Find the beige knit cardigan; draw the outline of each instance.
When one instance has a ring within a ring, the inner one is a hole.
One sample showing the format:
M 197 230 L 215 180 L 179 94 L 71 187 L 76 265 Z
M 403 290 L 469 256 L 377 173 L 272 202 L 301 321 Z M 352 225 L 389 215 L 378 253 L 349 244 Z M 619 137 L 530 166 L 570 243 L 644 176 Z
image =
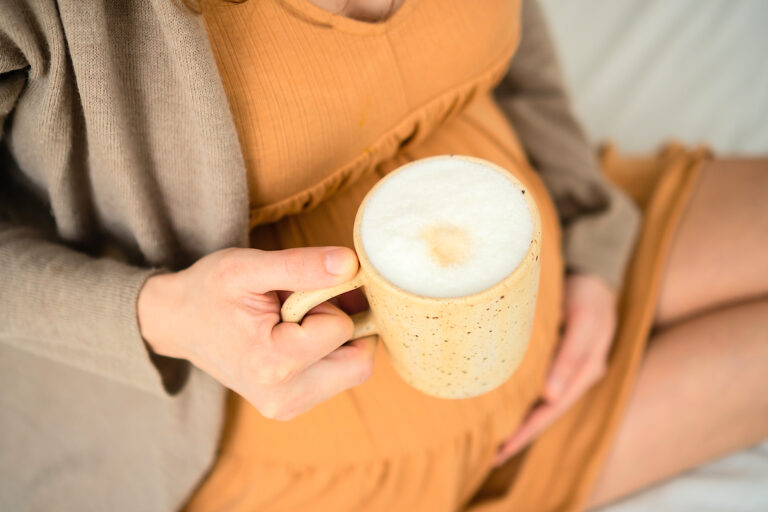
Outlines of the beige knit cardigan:
M 136 300 L 143 282 L 158 269 L 180 269 L 216 249 L 247 245 L 248 205 L 246 174 L 234 126 L 201 18 L 173 0 L 94 1 L 90 0 L 0 0 L 0 367 L 0 510 L 165 511 L 177 509 L 204 477 L 214 459 L 223 416 L 224 388 L 189 362 L 153 355 L 141 338 L 136 319 Z M 593 155 L 569 109 L 546 29 L 535 3 L 525 3 L 522 45 L 496 95 L 515 127 L 530 158 L 553 194 L 565 227 L 565 257 L 570 269 L 599 274 L 615 286 L 620 282 L 637 229 L 638 215 L 630 201 L 602 178 Z

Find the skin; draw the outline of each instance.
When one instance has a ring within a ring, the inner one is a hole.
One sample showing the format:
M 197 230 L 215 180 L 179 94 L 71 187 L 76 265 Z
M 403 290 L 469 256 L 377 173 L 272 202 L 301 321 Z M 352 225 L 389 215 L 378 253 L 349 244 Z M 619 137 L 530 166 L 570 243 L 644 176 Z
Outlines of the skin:
M 311 2 L 327 11 L 342 15 L 346 17 L 361 21 L 372 22 L 382 21 L 392 15 L 401 5 L 404 0 L 310 0 Z
M 663 281 L 657 313 L 657 334 L 653 336 L 630 403 L 591 500 L 592 505 L 604 503 L 738 449 L 743 449 L 768 437 L 768 342 L 768 235 L 768 204 L 764 197 L 768 187 L 768 159 L 717 160 L 706 167 L 674 240 Z
M 768 249 L 768 204 L 763 197 L 768 188 L 768 160 L 723 160 L 707 165 L 675 236 L 663 279 L 656 317 L 656 327 L 638 377 L 630 403 L 589 502 L 590 507 L 603 504 L 735 450 L 742 449 L 768 437 L 768 371 L 768 265 L 765 260 Z M 525 447 L 565 411 L 602 373 L 616 322 L 615 298 L 609 288 L 590 276 L 570 276 L 566 281 L 564 334 L 544 391 L 544 403 L 533 410 L 520 428 L 500 448 L 496 460 L 499 464 Z
M 566 276 L 564 284 L 564 330 L 558 350 L 550 368 L 540 403 L 531 410 L 518 430 L 500 446 L 494 460 L 494 465 L 498 466 L 525 447 L 558 418 L 588 389 L 602 377 L 605 371 L 607 357 L 616 325 L 616 293 L 599 277 L 583 274 Z
M 352 334 L 353 324 L 349 316 L 336 306 L 326 302 L 313 308 L 300 324 L 280 323 L 280 302 L 287 294 L 281 290 L 295 291 L 332 286 L 352 279 L 359 264 L 354 252 L 349 248 L 314 247 L 274 251 L 251 249 L 225 249 L 204 257 L 183 271 L 154 276 L 147 280 L 138 298 L 137 312 L 142 335 L 155 352 L 166 356 L 187 359 L 229 388 L 243 396 L 267 418 L 289 420 L 344 390 L 363 383 L 371 374 L 376 344 L 376 337 L 361 338 L 345 344 Z
M 762 196 L 768 189 L 768 160 L 722 160 L 706 168 L 671 248 L 655 318 L 656 334 L 652 337 L 628 408 L 588 506 L 603 504 L 734 450 L 744 448 L 768 436 L 768 371 L 768 266 L 764 261 L 768 248 L 768 204 Z M 243 396 L 267 417 L 288 420 L 335 394 L 364 381 L 371 373 L 375 338 L 361 339 L 342 346 L 352 329 L 344 311 L 350 313 L 365 309 L 365 298 L 356 290 L 314 308 L 301 326 L 285 327 L 279 323 L 279 305 L 285 294 L 274 291 L 319 288 L 347 280 L 352 274 L 329 276 L 310 249 L 295 249 L 290 264 L 279 262 L 287 251 L 275 251 L 274 257 L 257 250 L 239 249 L 210 255 L 180 274 L 151 277 L 139 298 L 139 319 L 148 341 L 159 353 L 188 359 Z M 617 320 L 615 291 L 595 275 L 577 274 L 566 276 L 564 295 L 564 332 L 540 400 L 517 431 L 499 447 L 494 463 L 498 466 L 532 442 L 603 375 Z M 395 13 L 404 0 L 309 0 L 325 10 L 362 21 L 379 22 Z M 244 271 L 251 276 L 252 289 L 238 283 L 235 274 Z M 297 281 L 284 272 L 286 267 L 305 271 Z M 293 344 L 298 347 L 290 353 L 281 352 L 278 347 Z M 313 349 L 307 340 L 322 342 Z
M 290 291 L 324 288 L 347 281 L 356 273 L 358 262 L 355 253 L 348 248 L 326 247 L 322 248 L 300 248 L 281 251 L 262 251 L 254 249 L 226 249 L 206 256 L 184 271 L 150 277 L 141 290 L 137 304 L 137 313 L 143 337 L 157 354 L 187 359 L 245 398 L 265 417 L 280 420 L 289 420 L 331 397 L 368 379 L 372 370 L 377 336 L 348 341 L 353 328 L 349 314 L 365 309 L 367 304 L 362 294 L 349 293 L 313 308 L 299 324 L 280 323 L 280 306 Z M 360 1 L 340 0 L 309 0 L 327 11 L 362 21 L 374 22 L 387 18 L 401 5 L 403 0 Z M 333 250 L 334 264 L 329 268 L 326 257 Z
M 768 160 L 715 161 L 705 168 L 673 241 L 658 303 L 656 325 L 626 412 L 590 501 L 590 507 L 602 504 L 734 450 L 744 448 L 768 436 L 768 336 L 768 267 L 763 256 L 768 253 L 768 204 L 762 196 L 768 188 Z M 266 417 L 287 421 L 342 391 L 359 384 L 370 376 L 375 350 L 375 336 L 346 343 L 353 329 L 348 314 L 365 308 L 365 298 L 356 290 L 313 309 L 301 324 L 280 324 L 279 307 L 287 292 L 331 286 L 351 278 L 359 266 L 353 250 L 323 247 L 271 251 L 228 249 L 208 255 L 184 271 L 150 277 L 138 298 L 138 317 L 144 337 L 157 353 L 189 360 L 247 399 Z M 542 398 L 520 427 L 499 449 L 495 463 L 500 464 L 529 444 L 602 376 L 616 324 L 616 294 L 596 276 L 575 274 L 565 278 L 563 338 L 552 364 Z

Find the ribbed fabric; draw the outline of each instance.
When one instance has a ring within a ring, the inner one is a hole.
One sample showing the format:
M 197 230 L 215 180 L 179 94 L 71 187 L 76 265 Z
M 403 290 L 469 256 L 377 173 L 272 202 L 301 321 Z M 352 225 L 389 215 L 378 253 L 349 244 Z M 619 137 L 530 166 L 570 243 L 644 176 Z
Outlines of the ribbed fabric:
M 543 238 L 542 275 L 530 347 L 520 368 L 503 386 L 487 394 L 463 401 L 431 398 L 407 386 L 392 369 L 384 345 L 380 343 L 372 378 L 361 386 L 341 393 L 289 422 L 267 420 L 242 397 L 230 395 L 226 432 L 217 465 L 187 506 L 188 512 L 229 511 L 387 511 L 532 510 L 557 510 L 576 507 L 592 483 L 575 467 L 536 486 L 553 492 L 552 497 L 528 492 L 515 482 L 558 471 L 558 455 L 598 468 L 593 452 L 604 453 L 622 403 L 602 400 L 584 402 L 595 413 L 579 444 L 563 446 L 581 426 L 568 423 L 555 438 L 534 449 L 543 456 L 517 457 L 501 470 L 491 471 L 490 461 L 499 442 L 512 433 L 539 393 L 557 341 L 561 310 L 563 266 L 559 215 L 544 183 L 527 162 L 514 130 L 491 94 L 503 76 L 518 40 L 519 10 L 513 1 L 497 0 L 480 8 L 464 1 L 408 0 L 388 21 L 372 24 L 332 15 L 304 0 L 267 0 L 236 5 L 206 1 L 203 12 L 241 140 L 250 182 L 252 246 L 270 249 L 319 245 L 351 245 L 354 216 L 365 194 L 382 177 L 406 162 L 439 154 L 456 153 L 486 158 L 514 172 L 530 188 L 542 214 Z M 606 386 L 609 393 L 624 390 L 632 382 L 636 364 Z M 622 344 L 641 354 L 644 333 L 625 339 Z M 646 311 L 654 302 L 647 294 L 636 300 Z M 600 188 L 583 193 L 600 202 Z M 501 477 L 505 491 L 492 492 Z M 509 468 L 524 468 L 519 477 Z
M 222 68 L 222 78 L 229 96 L 248 171 L 253 225 L 266 223 L 316 206 L 340 188 L 372 170 L 375 165 L 394 156 L 404 146 L 415 147 L 451 115 L 460 110 L 478 91 L 478 82 L 486 91 L 502 77 L 520 37 L 517 2 L 496 1 L 467 16 L 464 8 L 450 1 L 439 7 L 444 23 L 430 22 L 438 9 L 423 1 L 407 2 L 384 24 L 365 23 L 341 17 L 330 19 L 310 2 L 268 2 L 205 11 L 216 54 Z M 226 29 L 215 29 L 225 23 Z M 438 57 L 452 55 L 450 60 Z
M 368 171 L 374 163 L 395 154 L 399 141 L 413 134 L 409 144 L 418 143 L 428 132 L 421 128 L 420 109 L 427 109 L 427 117 L 441 113 L 440 94 L 476 74 L 492 59 L 509 54 L 511 40 L 520 37 L 520 16 L 509 17 L 516 1 L 484 5 L 469 16 L 449 2 L 427 16 L 418 2 L 407 2 L 384 24 L 371 24 L 333 15 L 305 0 L 266 1 L 257 12 L 246 6 L 226 6 L 234 12 L 248 12 L 241 16 L 227 16 L 228 29 L 222 38 L 212 33 L 219 62 L 237 62 L 222 72 L 248 167 L 252 225 L 269 222 L 314 206 L 349 181 Z M 518 132 L 526 151 L 553 196 L 564 230 L 564 257 L 569 270 L 599 275 L 615 289 L 619 289 L 639 225 L 638 210 L 621 190 L 606 180 L 571 110 L 544 19 L 536 2 L 526 2 L 523 11 L 524 34 L 520 50 L 494 93 L 503 110 Z M 299 37 L 291 27 L 297 18 L 310 25 Z M 302 118 L 304 124 L 286 132 L 283 120 Z M 278 62 L 263 57 L 276 50 L 283 56 Z M 291 13 L 288 17 L 273 16 L 276 8 Z M 461 102 L 447 110 L 460 109 Z M 253 29 L 270 25 L 270 30 Z M 377 137 L 389 137 L 388 144 Z M 367 56 L 362 63 L 356 55 Z M 323 101 L 313 101 L 318 93 Z M 209 18 L 217 15 L 208 9 Z
M 216 249 L 248 244 L 248 190 L 246 166 L 202 20 L 175 0 L 97 1 L 35 1 L 0 4 L 0 123 L 4 130 L 0 155 L 0 465 L 0 510 L 59 510 L 164 511 L 177 509 L 212 466 L 221 425 L 224 390 L 211 377 L 181 361 L 152 357 L 137 332 L 134 302 L 144 279 L 158 268 L 177 269 Z M 655 288 L 639 284 L 625 297 L 611 378 L 581 406 L 537 443 L 525 458 L 526 468 L 514 482 L 507 472 L 493 472 L 483 485 L 485 497 L 499 481 L 502 493 L 486 503 L 508 510 L 572 510 L 582 502 L 609 440 L 641 352 Z M 601 215 L 612 194 L 597 169 L 573 167 L 589 149 L 564 119 L 562 86 L 546 80 L 521 86 L 519 79 L 551 65 L 530 51 L 529 67 L 521 67 L 521 52 L 495 92 L 562 214 L 573 189 L 593 191 L 598 202 L 587 204 L 583 193 L 574 204 L 589 220 Z M 257 228 L 254 242 L 277 246 L 304 242 L 302 230 L 313 231 L 312 224 L 345 226 L 345 216 L 366 186 L 400 161 L 455 146 L 512 166 L 514 135 L 503 123 L 495 105 L 469 101 L 450 129 L 430 147 L 425 139 L 366 174 L 322 168 L 324 179 L 347 176 L 349 199 L 343 199 L 342 186 L 321 186 L 315 222 L 309 210 Z M 642 238 L 626 282 L 655 284 L 666 247 L 652 241 L 669 238 L 675 223 L 666 221 L 669 205 L 681 205 L 700 156 L 681 153 L 687 165 L 671 165 L 670 154 L 652 164 L 628 167 L 642 176 L 618 181 L 634 197 L 658 197 L 648 203 Z M 444 439 L 442 456 L 459 463 L 464 475 L 483 475 L 492 435 L 480 422 L 467 437 Z M 534 393 L 545 368 L 531 368 L 529 379 L 507 389 L 514 405 L 493 416 L 513 422 L 526 393 Z M 458 480 L 452 466 L 440 473 L 450 494 L 442 503 L 455 504 L 478 487 L 477 479 Z M 311 12 L 309 20 L 319 30 L 329 17 L 301 0 L 280 0 L 296 16 Z M 340 20 L 342 32 L 367 38 L 387 31 Z M 443 25 L 446 12 L 455 24 L 460 3 L 454 2 L 429 21 Z M 414 15 L 421 0 L 406 0 L 401 9 L 402 24 Z M 594 249 L 603 255 L 626 246 L 630 235 Z M 657 181 L 641 179 L 648 168 L 653 176 L 666 176 L 664 192 L 655 193 Z M 480 72 L 472 78 L 479 91 L 493 82 Z M 610 278 L 613 273 L 585 261 L 583 268 Z M 572 465 L 563 472 L 553 460 L 565 455 Z M 410 136 L 412 125 L 408 131 L 392 136 L 396 145 Z M 548 176 L 577 174 L 579 179 L 551 180 Z M 614 157 L 605 161 L 609 172 L 622 162 Z M 422 476 L 437 474 L 421 459 Z M 378 466 L 383 479 L 392 472 L 385 462 Z M 344 240 L 328 230 L 317 232 L 331 240 Z M 614 220 L 610 230 L 631 232 Z M 376 144 L 381 157 L 387 158 L 386 144 Z M 290 178 L 291 169 L 269 169 Z M 314 480 L 317 490 L 334 481 Z M 416 494 L 422 480 L 408 487 Z M 388 478 L 390 487 L 404 481 Z
M 707 148 L 689 149 L 671 143 L 653 157 L 623 157 L 612 145 L 602 149 L 601 160 L 606 176 L 628 193 L 643 210 L 643 226 L 627 272 L 627 277 L 620 297 L 618 326 L 605 376 L 582 397 L 520 456 L 491 474 L 475 497 L 476 512 L 506 512 L 510 510 L 532 510 L 548 512 L 575 512 L 583 510 L 615 435 L 644 355 L 669 250 L 684 210 L 700 176 L 702 167 L 712 156 Z

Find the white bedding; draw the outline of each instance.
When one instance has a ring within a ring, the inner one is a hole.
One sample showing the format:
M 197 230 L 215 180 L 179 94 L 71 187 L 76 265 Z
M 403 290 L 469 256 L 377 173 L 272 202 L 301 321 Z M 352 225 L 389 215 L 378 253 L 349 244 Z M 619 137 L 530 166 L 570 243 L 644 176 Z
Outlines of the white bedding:
M 607 139 L 615 140 L 622 149 L 635 152 L 650 152 L 671 137 L 688 143 L 707 142 L 720 154 L 768 154 L 768 0 L 611 0 L 540 0 L 545 8 L 572 94 L 576 111 L 594 142 Z M 604 512 L 768 512 L 768 445 L 767 441 L 754 448 L 721 459 L 600 510 Z
M 615 503 L 597 510 L 596 512 L 768 512 L 768 441 L 755 447 L 729 456 L 701 467 Z

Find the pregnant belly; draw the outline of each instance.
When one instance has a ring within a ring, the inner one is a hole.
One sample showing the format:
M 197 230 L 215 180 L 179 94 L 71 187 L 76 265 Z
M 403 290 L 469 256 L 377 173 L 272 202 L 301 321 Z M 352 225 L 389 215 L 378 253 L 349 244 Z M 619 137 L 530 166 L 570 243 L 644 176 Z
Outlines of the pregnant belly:
M 253 248 L 269 249 L 324 245 L 342 245 L 352 247 L 352 232 L 355 214 L 366 193 L 380 178 L 406 162 L 440 154 L 465 154 L 490 160 L 515 173 L 531 190 L 541 211 L 543 232 L 542 274 L 536 315 L 529 349 L 521 366 L 508 382 L 495 390 L 472 399 L 446 400 L 427 396 L 406 385 L 391 367 L 384 345 L 380 342 L 372 377 L 363 385 L 340 394 L 299 417 L 287 422 L 266 420 L 244 400 L 238 399 L 235 417 L 223 446 L 224 451 L 236 451 L 241 459 L 281 461 L 294 464 L 341 464 L 418 453 L 440 446 L 470 431 L 483 431 L 489 446 L 502 439 L 514 429 L 538 394 L 550 354 L 556 342 L 562 281 L 557 217 L 547 193 L 537 176 L 526 165 L 513 131 L 489 95 L 481 95 L 417 146 L 406 149 L 309 211 L 283 218 L 277 222 L 254 228 L 251 239 Z M 251 443 L 246 439 L 261 439 Z

